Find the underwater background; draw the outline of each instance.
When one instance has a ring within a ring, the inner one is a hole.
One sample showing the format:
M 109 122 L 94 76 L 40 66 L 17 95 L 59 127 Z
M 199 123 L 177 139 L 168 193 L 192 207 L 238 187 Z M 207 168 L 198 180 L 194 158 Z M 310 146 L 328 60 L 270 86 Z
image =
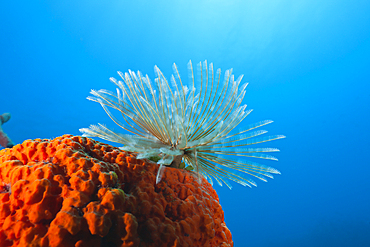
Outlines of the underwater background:
M 235 77 L 244 74 L 243 82 L 249 82 L 244 103 L 254 110 L 239 127 L 271 118 L 275 122 L 264 128 L 271 134 L 285 134 L 287 138 L 263 146 L 280 148 L 279 161 L 259 161 L 282 172 L 267 183 L 256 180 L 258 187 L 250 189 L 232 182 L 233 190 L 214 185 L 225 213 L 225 222 L 232 233 L 235 246 L 263 247 L 272 246 L 370 246 L 370 160 L 370 1 L 327 1 L 298 0 L 294 1 L 222 1 L 218 0 L 208 1 L 131 1 L 115 0 L 111 1 L 0 1 L 0 113 L 9 112 L 13 115 L 11 120 L 3 125 L 3 129 L 16 144 L 28 139 L 52 138 L 65 134 L 80 135 L 79 128 L 85 128 L 92 124 L 101 123 L 120 131 L 104 112 L 100 105 L 86 100 L 91 89 L 115 89 L 108 77 L 118 77 L 116 71 L 138 70 L 154 79 L 154 65 L 158 66 L 168 79 L 172 73 L 172 62 L 176 63 L 184 81 L 187 81 L 187 62 L 191 59 L 193 64 L 206 60 L 224 71 L 232 67 Z

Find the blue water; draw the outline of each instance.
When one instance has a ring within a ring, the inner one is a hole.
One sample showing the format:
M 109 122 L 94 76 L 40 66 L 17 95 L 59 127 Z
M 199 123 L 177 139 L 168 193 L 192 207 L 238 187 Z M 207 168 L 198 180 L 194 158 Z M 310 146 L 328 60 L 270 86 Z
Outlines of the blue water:
M 116 75 L 116 71 L 139 70 L 154 78 L 153 65 L 158 65 L 167 77 L 172 73 L 171 65 L 175 61 L 186 80 L 186 65 L 189 59 L 195 63 L 206 59 L 224 70 L 233 67 L 235 75 L 244 74 L 243 82 L 250 82 L 244 102 L 255 111 L 243 122 L 247 124 L 267 119 L 275 120 L 273 124 L 265 128 L 272 134 L 284 134 L 288 138 L 266 145 L 281 149 L 278 162 L 270 161 L 262 162 L 277 168 L 283 173 L 267 183 L 259 182 L 257 188 L 249 189 L 235 183 L 232 190 L 215 185 L 225 212 L 225 221 L 232 233 L 235 246 L 261 247 L 268 246 L 370 246 L 370 184 L 369 180 L 370 164 L 368 156 L 370 147 L 370 2 L 345 0 L 327 1 L 298 0 L 294 1 L 202 1 L 130 1 L 0 1 L 0 113 L 11 112 L 13 118 L 2 127 L 16 144 L 33 138 L 52 138 L 65 134 L 80 135 L 78 129 L 99 122 L 114 126 L 99 105 L 85 99 L 91 89 L 114 89 L 108 78 Z

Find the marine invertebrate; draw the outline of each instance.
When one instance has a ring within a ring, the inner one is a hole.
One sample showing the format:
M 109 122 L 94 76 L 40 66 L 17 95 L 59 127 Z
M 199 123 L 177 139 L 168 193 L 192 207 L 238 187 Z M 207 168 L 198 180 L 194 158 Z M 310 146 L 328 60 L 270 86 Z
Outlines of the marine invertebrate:
M 135 135 L 117 133 L 100 124 L 80 129 L 84 136 L 91 137 L 99 137 L 106 140 L 123 144 L 122 150 L 139 153 L 137 158 L 159 157 L 160 168 L 156 176 L 159 183 L 164 166 L 180 167 L 182 160 L 185 164 L 181 167 L 195 170 L 201 182 L 200 175 L 207 177 L 212 185 L 212 177 L 222 186 L 223 182 L 231 189 L 228 179 L 246 186 L 256 185 L 251 176 L 266 181 L 265 177 L 273 178 L 272 174 L 281 174 L 277 169 L 246 160 L 235 160 L 239 157 L 248 157 L 274 160 L 278 159 L 265 153 L 280 151 L 275 148 L 247 148 L 247 146 L 284 138 L 284 135 L 278 135 L 262 137 L 267 131 L 255 129 L 273 122 L 269 120 L 250 125 L 243 130 L 235 133 L 231 131 L 252 111 L 246 109 L 246 105 L 242 104 L 247 84 L 240 85 L 243 75 L 235 79 L 231 69 L 226 71 L 223 79 L 219 68 L 214 74 L 213 63 L 208 65 L 206 61 L 198 64 L 198 80 L 195 80 L 191 60 L 188 65 L 190 85 L 183 85 L 177 66 L 173 65 L 174 75 L 172 75 L 169 83 L 157 66 L 155 66 L 156 77 L 153 84 L 147 74 L 145 77 L 140 71 L 136 73 L 130 70 L 126 73 L 118 72 L 123 81 L 119 81 L 114 78 L 109 79 L 118 86 L 116 94 L 106 90 L 91 91 L 92 96 L 87 99 L 100 103 L 111 119 L 122 128 Z M 108 107 L 119 110 L 125 122 L 121 123 L 109 110 Z M 197 85 L 199 93 L 195 90 Z
M 158 165 L 153 162 L 135 159 L 135 154 L 124 152 L 114 147 L 87 138 L 67 135 L 50 140 L 46 139 L 28 140 L 11 148 L 0 151 L 0 247 L 11 246 L 74 246 L 78 247 L 87 246 L 91 247 L 106 246 L 137 247 L 181 246 L 185 247 L 210 246 L 218 246 L 229 247 L 233 246 L 231 235 L 224 222 L 224 215 L 216 193 L 210 184 L 205 179 L 200 186 L 194 177 L 184 170 L 172 168 L 165 169 L 161 184 L 155 184 Z
M 9 148 L 14 146 L 14 143 L 12 141 L 3 130 L 1 125 L 8 121 L 11 117 L 11 114 L 9 113 L 2 113 L 4 114 L 0 115 L 0 145 L 4 147 Z

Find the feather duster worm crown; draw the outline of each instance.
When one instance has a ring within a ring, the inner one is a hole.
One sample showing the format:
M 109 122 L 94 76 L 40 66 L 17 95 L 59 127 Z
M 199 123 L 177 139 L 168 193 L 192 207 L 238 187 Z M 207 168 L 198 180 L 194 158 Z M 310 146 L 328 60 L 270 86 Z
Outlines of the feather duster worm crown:
M 248 110 L 242 103 L 248 83 L 241 84 L 243 75 L 235 79 L 231 69 L 226 71 L 223 77 L 219 68 L 214 74 L 213 63 L 208 65 L 207 61 L 198 64 L 197 81 L 195 78 L 192 64 L 189 60 L 188 67 L 190 83 L 186 86 L 180 76 L 177 66 L 173 64 L 174 73 L 168 81 L 158 67 L 154 67 L 156 77 L 153 84 L 148 75 L 144 76 L 140 71 L 136 73 L 130 70 L 126 73 L 118 72 L 123 81 L 109 78 L 118 87 L 115 93 L 105 90 L 92 91 L 88 99 L 100 103 L 111 119 L 123 129 L 134 134 L 119 134 L 100 124 L 79 130 L 87 137 L 96 137 L 123 144 L 122 150 L 138 153 L 137 159 L 157 157 L 157 163 L 161 165 L 157 175 L 157 184 L 161 179 L 163 169 L 167 166 L 195 170 L 199 177 L 204 176 L 212 184 L 214 179 L 222 186 L 223 182 L 230 188 L 229 179 L 245 186 L 257 186 L 252 177 L 266 181 L 266 177 L 273 178 L 272 174 L 281 174 L 278 170 L 242 158 L 248 157 L 272 160 L 278 159 L 266 153 L 277 152 L 277 148 L 249 148 L 248 146 L 286 137 L 281 135 L 259 137 L 268 131 L 256 129 L 273 122 L 268 120 L 255 123 L 236 133 L 231 131 L 253 110 Z M 124 122 L 121 122 L 110 112 L 108 106 L 121 112 Z

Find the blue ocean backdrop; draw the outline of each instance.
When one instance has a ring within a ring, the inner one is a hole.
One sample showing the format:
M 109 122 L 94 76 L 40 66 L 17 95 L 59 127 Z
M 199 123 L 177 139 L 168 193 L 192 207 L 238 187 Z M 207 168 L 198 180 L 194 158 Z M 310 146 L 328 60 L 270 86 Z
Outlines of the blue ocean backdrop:
M 370 246 L 370 40 L 370 1 L 352 0 L 289 0 L 224 0 L 128 1 L 124 0 L 94 1 L 0 1 L 0 113 L 11 112 L 12 119 L 3 125 L 3 129 L 16 144 L 28 139 L 52 138 L 65 134 L 80 135 L 79 129 L 99 122 L 119 130 L 99 105 L 86 99 L 91 89 L 116 89 L 108 77 L 117 77 L 116 71 L 138 70 L 154 79 L 154 65 L 158 66 L 168 79 L 172 73 L 172 63 L 176 63 L 184 80 L 187 81 L 187 64 L 190 59 L 195 63 L 206 60 L 224 71 L 231 68 L 236 76 L 244 74 L 243 82 L 249 82 L 244 103 L 254 110 L 239 127 L 263 120 L 272 119 L 274 123 L 265 127 L 271 134 L 283 134 L 288 137 L 264 146 L 280 148 L 281 152 L 276 154 L 280 161 L 262 161 L 263 164 L 277 168 L 282 174 L 267 182 L 257 181 L 259 186 L 249 189 L 233 182 L 233 190 L 214 185 L 225 213 L 226 224 L 232 233 L 235 247 L 348 246 Z

